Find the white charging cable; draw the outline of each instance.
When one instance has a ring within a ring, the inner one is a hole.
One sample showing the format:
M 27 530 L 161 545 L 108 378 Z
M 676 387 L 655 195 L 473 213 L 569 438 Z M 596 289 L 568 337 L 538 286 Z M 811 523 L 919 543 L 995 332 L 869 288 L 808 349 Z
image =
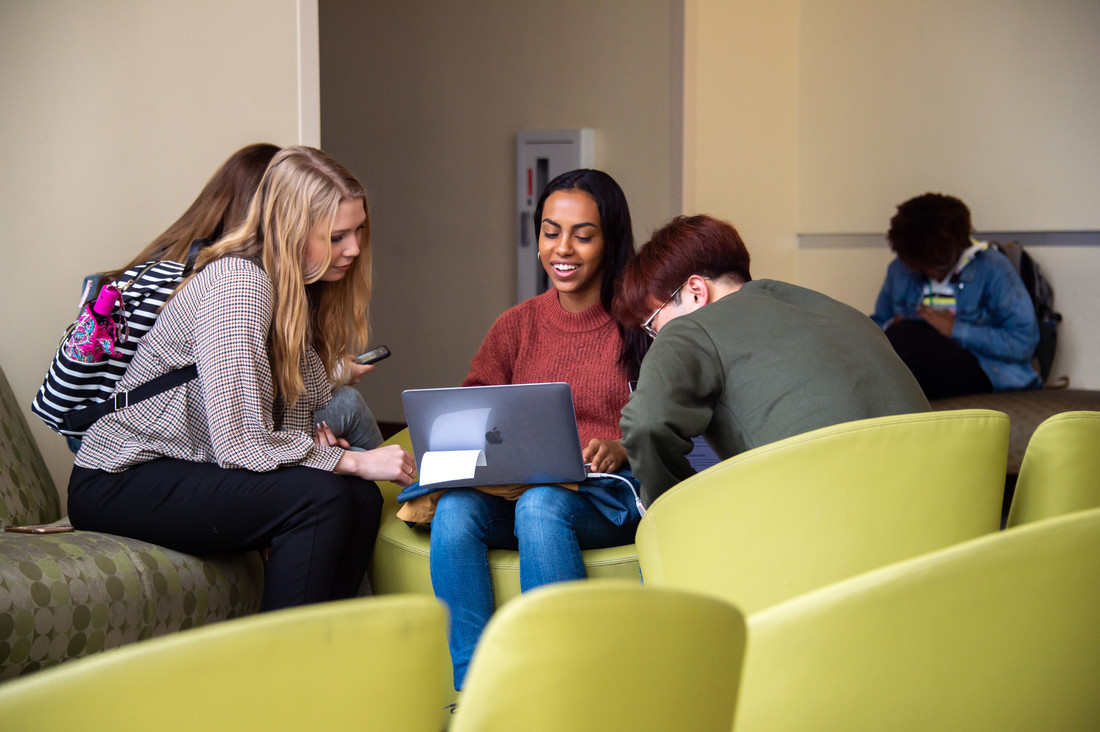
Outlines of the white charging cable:
M 639 515 L 644 516 L 646 511 L 640 499 L 640 495 L 632 482 L 620 475 L 612 473 L 589 472 L 586 474 L 588 478 L 612 478 L 622 482 L 630 489 L 635 500 Z

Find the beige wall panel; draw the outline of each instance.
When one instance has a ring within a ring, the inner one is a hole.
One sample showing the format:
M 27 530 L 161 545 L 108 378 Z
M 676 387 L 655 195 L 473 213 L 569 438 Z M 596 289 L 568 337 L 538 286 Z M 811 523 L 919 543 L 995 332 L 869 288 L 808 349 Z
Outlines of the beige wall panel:
M 1100 247 L 1069 247 L 1045 246 L 1031 249 L 1033 256 L 1055 288 L 1055 305 L 1064 318 L 1059 330 L 1057 355 L 1052 370 L 1052 377 L 1068 376 L 1071 388 L 1100 389 L 1100 296 Z
M 239 146 L 259 140 L 289 145 L 298 141 L 298 4 L 293 0 L 200 0 L 183 3 L 128 1 L 45 0 L 37 2 L 4 2 L 0 7 L 0 96 L 4 100 L 0 132 L 6 144 L 5 172 L 0 182 L 0 217 L 5 265 L 0 292 L 2 366 L 23 404 L 63 498 L 73 458 L 61 440 L 28 411 L 64 327 L 74 318 L 81 279 L 86 273 L 124 263 L 184 210 L 220 162 Z
M 886 245 L 879 247 L 825 248 L 799 250 L 798 255 L 798 280 L 800 285 L 819 291 L 869 314 L 873 311 L 877 296 L 885 277 L 886 268 L 893 256 Z
M 706 213 L 732 222 L 742 235 L 751 253 L 753 277 L 792 280 L 795 275 L 797 165 L 798 3 L 794 0 L 748 0 L 732 3 L 721 0 L 689 0 L 686 4 L 685 117 L 685 213 Z
M 320 2 L 322 131 L 326 148 L 363 179 L 370 199 L 375 271 L 372 323 L 375 343 L 386 343 L 394 353 L 360 387 L 381 421 L 405 421 L 399 393 L 406 388 L 457 385 L 467 373 L 469 363 L 495 318 L 516 302 L 515 135 L 521 129 L 595 128 L 597 166 L 613 175 L 627 194 L 639 243 L 679 209 L 679 139 L 678 72 L 671 48 L 681 42 L 674 0 L 559 0 L 536 3 L 475 0 L 461 3 L 415 0 L 361 4 Z
M 1000 231 L 1100 229 L 1100 152 L 1096 132 L 1100 108 L 1100 4 L 1094 0 L 925 0 L 918 2 L 883 2 L 879 0 L 803 0 L 800 38 L 799 129 L 799 232 L 807 233 L 884 231 L 897 203 L 930 190 L 958 195 L 971 206 L 978 229 Z

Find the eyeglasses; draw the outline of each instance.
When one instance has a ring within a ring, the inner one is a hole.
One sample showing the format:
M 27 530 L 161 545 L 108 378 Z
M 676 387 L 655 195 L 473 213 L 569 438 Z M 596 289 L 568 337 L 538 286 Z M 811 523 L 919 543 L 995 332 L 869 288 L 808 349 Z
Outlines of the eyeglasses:
M 652 323 L 660 311 L 671 302 L 687 283 L 686 281 L 678 287 L 672 293 L 649 317 L 641 326 L 642 330 L 654 340 L 657 336 L 657 331 L 652 327 Z

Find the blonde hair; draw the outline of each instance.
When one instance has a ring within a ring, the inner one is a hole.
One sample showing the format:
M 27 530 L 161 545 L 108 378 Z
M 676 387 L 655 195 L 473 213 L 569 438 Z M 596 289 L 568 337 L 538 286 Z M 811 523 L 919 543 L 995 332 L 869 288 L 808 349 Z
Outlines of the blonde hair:
M 293 407 L 304 391 L 301 361 L 306 347 L 313 346 L 331 378 L 346 365 L 347 353 L 360 351 L 368 342 L 368 307 L 371 291 L 371 260 L 369 214 L 364 189 L 351 173 L 322 151 L 307 147 L 287 147 L 275 155 L 260 183 L 243 224 L 200 253 L 195 269 L 196 274 L 211 262 L 230 255 L 255 260 L 271 279 L 274 290 L 274 308 L 269 344 L 269 355 L 277 396 Z M 329 264 L 332 252 L 327 250 L 323 265 L 310 267 L 307 258 L 309 237 L 315 226 L 322 225 L 328 238 L 341 202 L 361 200 L 366 216 L 359 256 L 341 280 L 332 282 L 319 281 Z

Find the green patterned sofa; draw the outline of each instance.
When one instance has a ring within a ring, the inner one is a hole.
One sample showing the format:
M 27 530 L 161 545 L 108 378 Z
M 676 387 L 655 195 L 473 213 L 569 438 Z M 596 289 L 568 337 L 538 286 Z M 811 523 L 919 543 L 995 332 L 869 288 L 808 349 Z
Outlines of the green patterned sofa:
M 94 532 L 78 531 L 43 535 L 0 532 L 0 682 L 42 668 L 142 639 L 255 612 L 259 609 L 263 583 L 263 564 L 257 552 L 225 557 L 194 557 L 144 542 Z M 63 522 L 57 491 L 7 380 L 0 369 L 0 526 Z

